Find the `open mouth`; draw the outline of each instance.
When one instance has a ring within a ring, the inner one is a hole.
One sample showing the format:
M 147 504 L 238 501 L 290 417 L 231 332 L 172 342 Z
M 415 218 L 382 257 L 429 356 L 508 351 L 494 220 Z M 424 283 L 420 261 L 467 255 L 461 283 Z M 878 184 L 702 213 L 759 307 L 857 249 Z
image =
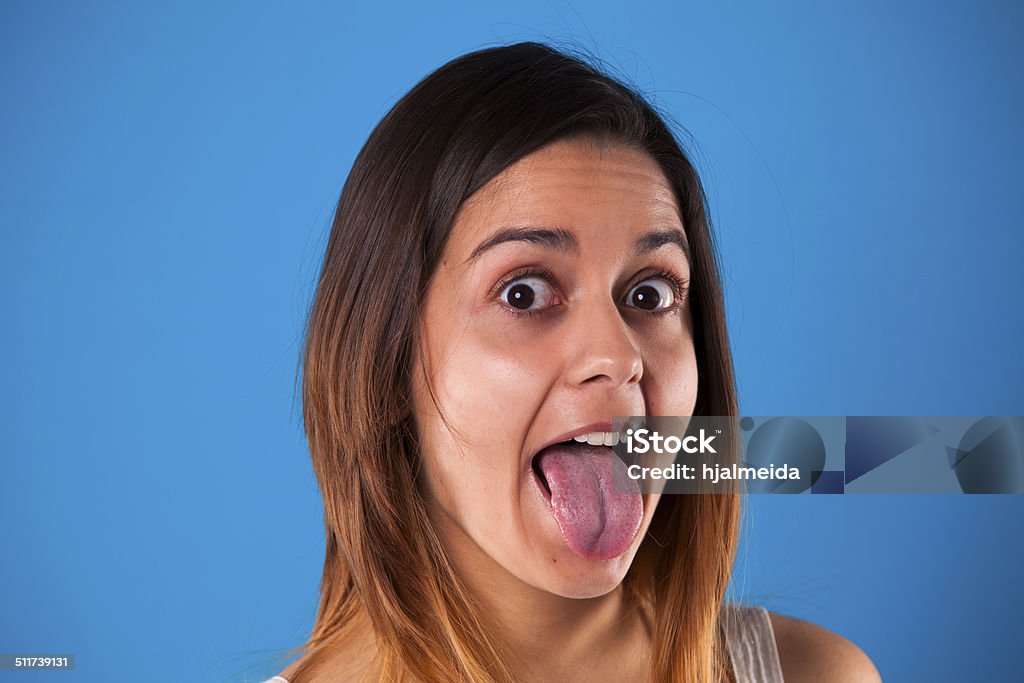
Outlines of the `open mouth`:
M 550 500 L 551 493 L 550 486 L 542 470 L 539 466 L 537 457 L 535 456 L 532 461 L 532 468 L 535 476 L 540 484 L 542 489 L 545 493 L 547 498 Z
M 568 548 L 583 558 L 594 560 L 607 560 L 619 556 L 630 547 L 641 526 L 644 508 L 638 485 L 625 478 L 623 462 L 615 457 L 610 444 L 591 442 L 572 439 L 549 445 L 533 456 L 531 468 L 539 488 Z M 617 488 L 613 481 L 617 476 L 621 483 Z
M 552 493 L 550 485 L 546 476 L 540 464 L 542 454 L 552 447 L 561 447 L 569 445 L 569 441 L 564 441 L 545 448 L 533 456 L 531 463 L 531 467 L 536 478 L 549 503 L 551 498 Z
M 531 463 L 532 470 L 548 500 L 550 503 L 552 492 L 550 484 L 544 470 L 541 466 L 541 457 L 548 451 L 554 449 L 567 449 L 571 451 L 578 450 L 582 452 L 590 445 L 586 442 L 580 442 L 573 439 L 569 439 L 564 441 L 552 444 L 543 449 L 533 456 Z

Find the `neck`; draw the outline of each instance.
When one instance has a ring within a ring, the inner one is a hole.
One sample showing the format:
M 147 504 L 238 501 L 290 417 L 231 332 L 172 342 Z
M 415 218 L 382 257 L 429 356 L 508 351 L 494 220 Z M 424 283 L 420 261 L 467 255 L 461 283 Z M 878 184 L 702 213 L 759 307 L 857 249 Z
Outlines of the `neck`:
M 564 598 L 528 587 L 514 597 L 506 592 L 497 599 L 484 600 L 501 631 L 503 638 L 521 664 L 524 680 L 574 680 L 587 670 L 606 678 L 620 666 L 640 666 L 640 654 L 647 649 L 638 647 L 639 643 L 647 640 L 645 627 L 638 611 L 630 605 L 621 585 L 605 596 L 583 599 Z
M 621 583 L 606 595 L 580 599 L 556 595 L 525 583 L 499 566 L 467 538 L 461 537 L 461 543 L 448 544 L 449 554 L 457 571 L 469 590 L 480 603 L 487 617 L 514 658 L 519 680 L 546 681 L 563 681 L 605 679 L 637 680 L 645 677 L 650 640 L 650 632 L 642 611 L 629 600 Z

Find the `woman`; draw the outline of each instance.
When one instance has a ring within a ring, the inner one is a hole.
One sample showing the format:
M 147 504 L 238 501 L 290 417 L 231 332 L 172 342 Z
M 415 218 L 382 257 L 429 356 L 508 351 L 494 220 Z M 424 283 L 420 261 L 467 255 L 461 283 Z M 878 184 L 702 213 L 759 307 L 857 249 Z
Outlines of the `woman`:
M 816 626 L 756 609 L 722 604 L 736 549 L 740 501 L 738 495 L 665 495 L 615 490 L 610 486 L 614 415 L 737 415 L 736 397 L 718 272 L 700 179 L 663 121 L 639 95 L 580 60 L 542 44 L 523 43 L 471 53 L 447 64 L 416 85 L 380 122 L 357 158 L 341 195 L 308 325 L 303 368 L 304 419 L 315 471 L 323 495 L 327 544 L 319 613 L 302 656 L 274 680 L 292 683 L 347 680 L 504 681 L 646 680 L 661 681 L 782 680 L 878 680 L 870 660 L 853 644 Z

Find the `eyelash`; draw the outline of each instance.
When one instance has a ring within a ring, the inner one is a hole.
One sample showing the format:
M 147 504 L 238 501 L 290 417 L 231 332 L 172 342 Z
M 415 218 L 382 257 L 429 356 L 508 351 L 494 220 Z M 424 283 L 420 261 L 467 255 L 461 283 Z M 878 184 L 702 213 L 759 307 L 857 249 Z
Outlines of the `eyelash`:
M 500 296 L 506 287 L 517 280 L 529 277 L 538 277 L 544 280 L 554 289 L 557 280 L 551 271 L 543 267 L 536 266 L 514 272 L 497 284 L 491 294 L 491 298 L 498 298 L 502 311 L 514 318 L 519 319 L 530 318 L 546 314 L 551 309 L 535 310 L 520 310 L 509 306 L 500 300 Z M 661 278 L 669 283 L 673 291 L 673 302 L 671 306 L 653 311 L 642 311 L 646 314 L 657 318 L 674 313 L 682 307 L 688 290 L 688 280 L 671 272 L 663 270 L 659 270 L 646 275 L 629 288 L 630 290 L 641 282 L 654 278 Z

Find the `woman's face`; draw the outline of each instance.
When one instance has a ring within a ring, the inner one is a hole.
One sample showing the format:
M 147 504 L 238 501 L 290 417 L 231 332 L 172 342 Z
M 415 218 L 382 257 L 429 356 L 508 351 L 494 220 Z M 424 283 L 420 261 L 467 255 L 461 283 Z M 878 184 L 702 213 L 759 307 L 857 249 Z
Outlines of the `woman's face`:
M 576 140 L 554 143 L 518 161 L 483 187 L 462 205 L 444 254 L 427 292 L 422 322 L 422 348 L 415 360 L 413 396 L 423 461 L 421 484 L 442 539 L 459 570 L 494 581 L 513 577 L 535 588 L 566 597 L 595 597 L 613 590 L 626 574 L 657 506 L 658 494 L 623 493 L 610 487 L 611 448 L 574 443 L 573 435 L 611 431 L 612 417 L 635 415 L 691 415 L 696 400 L 697 370 L 686 284 L 690 276 L 685 233 L 671 188 L 654 159 L 634 148 Z

